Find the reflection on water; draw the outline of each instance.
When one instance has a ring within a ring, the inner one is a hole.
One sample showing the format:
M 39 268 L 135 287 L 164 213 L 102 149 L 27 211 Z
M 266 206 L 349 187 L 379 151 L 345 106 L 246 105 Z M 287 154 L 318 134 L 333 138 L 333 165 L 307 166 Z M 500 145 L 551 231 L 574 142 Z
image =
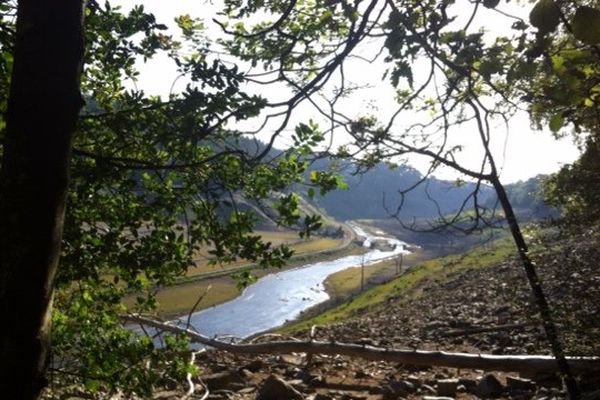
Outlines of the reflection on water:
M 356 225 L 351 225 L 358 236 L 364 238 L 364 244 L 367 248 L 373 240 L 383 240 L 389 242 L 390 251 L 373 250 L 363 255 L 347 256 L 336 260 L 320 262 L 265 276 L 244 290 L 240 296 L 230 301 L 193 314 L 190 322 L 196 330 L 206 336 L 231 335 L 241 338 L 273 328 L 297 317 L 302 311 L 327 300 L 330 296 L 324 291 L 323 281 L 330 275 L 336 272 L 362 263 L 369 264 L 403 253 L 408 253 L 404 248 L 405 243 L 388 237 L 372 236 Z M 188 316 L 181 319 L 184 323 Z

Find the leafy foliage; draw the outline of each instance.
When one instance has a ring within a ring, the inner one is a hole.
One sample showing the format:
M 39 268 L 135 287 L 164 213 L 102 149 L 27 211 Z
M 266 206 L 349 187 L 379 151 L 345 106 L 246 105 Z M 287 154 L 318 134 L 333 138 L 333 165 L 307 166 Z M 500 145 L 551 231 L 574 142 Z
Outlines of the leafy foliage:
M 237 66 L 222 60 L 215 53 L 215 41 L 206 37 L 202 22 L 185 15 L 175 19 L 180 33 L 178 38 L 166 33 L 167 28 L 141 5 L 136 5 L 127 13 L 109 3 L 91 0 L 86 5 L 86 58 L 80 84 L 86 103 L 80 118 L 73 146 L 68 210 L 65 219 L 61 263 L 56 281 L 53 321 L 53 368 L 61 379 L 84 383 L 88 390 L 124 390 L 148 396 L 154 385 L 166 379 L 185 375 L 191 368 L 183 354 L 185 339 L 168 337 L 161 347 L 149 337 L 137 334 L 119 320 L 119 314 L 125 312 L 152 312 L 156 305 L 155 294 L 158 287 L 170 284 L 185 273 L 200 249 L 208 249 L 214 263 L 229 263 L 241 258 L 266 266 L 282 266 L 292 253 L 285 245 L 273 246 L 252 233 L 257 217 L 251 209 L 238 209 L 237 204 L 239 198 L 254 202 L 276 202 L 276 223 L 300 226 L 302 235 L 309 235 L 321 225 L 319 216 L 300 216 L 295 194 L 288 192 L 290 185 L 302 182 L 307 165 L 306 154 L 323 139 L 316 134 L 299 137 L 296 144 L 303 151 L 301 159 L 292 148 L 283 154 L 270 152 L 272 144 L 264 145 L 232 127 L 236 123 L 259 115 L 266 105 L 266 99 L 243 89 L 247 77 Z M 166 98 L 148 95 L 131 83 L 138 79 L 140 60 L 146 61 L 159 55 L 169 57 L 177 71 L 186 81 L 185 89 Z M 6 110 L 13 47 L 15 2 L 2 1 L 0 21 L 0 109 Z M 135 309 L 125 310 L 123 296 L 135 296 Z M 4 128 L 4 111 L 0 119 L 0 139 Z M 334 187 L 328 180 L 326 190 Z
M 318 218 L 300 215 L 298 196 L 285 189 L 301 181 L 309 165 L 307 157 L 333 133 L 342 130 L 354 140 L 335 154 L 341 158 L 355 157 L 363 171 L 374 168 L 382 161 L 415 153 L 432 159 L 428 175 L 441 166 L 450 166 L 473 181 L 456 213 L 442 222 L 464 224 L 459 214 L 471 204 L 469 232 L 495 220 L 478 194 L 484 180 L 498 180 L 498 170 L 489 149 L 496 120 L 505 121 L 525 103 L 539 128 L 545 122 L 556 135 L 568 124 L 593 138 L 581 141 L 594 147 L 598 133 L 599 69 L 597 1 L 582 2 L 539 0 L 532 8 L 528 22 L 521 18 L 507 20 L 513 33 L 491 37 L 482 29 L 473 29 L 472 23 L 482 10 L 495 13 L 501 2 L 493 0 L 469 2 L 468 20 L 457 22 L 457 16 L 464 13 L 453 0 L 370 0 L 365 2 L 341 0 L 295 0 L 291 1 L 225 0 L 219 23 L 226 37 L 208 38 L 203 22 L 185 14 L 176 19 L 181 37 L 171 37 L 151 13 L 136 5 L 126 14 L 110 4 L 91 0 L 86 7 L 87 49 L 81 84 L 87 105 L 81 116 L 73 149 L 72 175 L 56 301 L 54 341 L 58 363 L 67 374 L 80 374 L 90 390 L 106 385 L 146 393 L 160 377 L 143 362 L 150 357 L 152 366 L 171 365 L 178 373 L 187 369 L 169 357 L 182 347 L 177 339 L 157 353 L 151 342 L 121 327 L 117 315 L 124 310 L 120 302 L 125 293 L 136 293 L 138 311 L 153 310 L 155 287 L 171 283 L 183 273 L 201 247 L 209 248 L 215 262 L 231 262 L 240 257 L 266 265 L 281 265 L 290 254 L 289 249 L 264 243 L 251 233 L 256 219 L 251 210 L 239 210 L 235 200 L 241 196 L 254 202 L 271 201 L 279 223 L 299 225 L 304 236 L 321 226 Z M 358 88 L 347 84 L 342 64 L 353 57 L 365 59 L 359 52 L 360 43 L 375 43 L 374 59 L 382 58 L 388 68 L 383 78 L 391 83 L 396 110 L 389 114 L 344 115 L 342 99 Z M 186 89 L 165 99 L 148 95 L 131 84 L 139 75 L 137 60 L 149 59 L 166 54 L 186 83 Z M 6 110 L 14 37 L 14 1 L 0 1 L 0 110 Z M 332 125 L 322 132 L 313 121 L 298 125 L 293 138 L 295 148 L 273 156 L 269 150 L 290 121 L 293 110 L 307 98 Z M 592 205 L 596 195 L 566 189 L 574 176 L 596 176 L 596 151 L 590 147 L 588 157 L 553 180 L 556 201 L 571 201 L 566 193 L 577 193 L 574 203 Z M 269 112 L 268 118 L 282 117 L 267 146 L 250 146 L 246 135 L 234 125 Z M 463 147 L 447 138 L 463 131 L 478 132 L 483 148 L 480 167 L 466 168 L 458 160 Z M 290 89 L 289 99 L 273 103 L 247 89 L 249 81 L 262 86 L 278 81 Z M 325 191 L 344 186 L 339 177 L 327 170 L 308 173 L 309 184 Z M 306 194 L 312 198 L 316 192 L 312 186 Z M 3 135 L 4 121 L 0 119 L 0 139 Z M 316 93 L 326 98 L 317 104 Z M 418 178 L 407 190 L 424 181 Z M 401 204 L 406 191 L 399 192 Z
M 581 157 L 574 164 L 563 166 L 560 171 L 547 179 L 544 183 L 544 193 L 546 201 L 562 209 L 567 221 L 571 223 L 582 223 L 587 224 L 597 222 L 600 218 L 600 211 L 597 206 L 600 202 L 600 155 L 600 146 L 596 138 L 591 138 L 587 141 L 585 150 Z
M 600 129 L 600 121 L 598 111 L 600 107 L 600 53 L 597 46 L 599 42 L 600 11 L 598 2 L 592 1 L 584 4 L 577 4 L 573 2 L 552 3 L 560 16 L 560 23 L 546 32 L 539 31 L 534 47 L 530 50 L 530 63 L 534 66 L 529 77 L 536 77 L 524 83 L 525 99 L 531 102 L 531 111 L 533 119 L 538 125 L 546 120 L 551 131 L 556 135 L 561 135 L 561 129 L 570 124 L 573 128 L 573 133 L 583 149 L 583 154 L 576 163 L 562 167 L 560 172 L 548 179 L 545 185 L 545 198 L 556 206 L 561 206 L 568 221 L 597 220 L 598 216 L 597 206 L 598 195 L 596 186 L 597 178 L 600 173 L 597 146 Z

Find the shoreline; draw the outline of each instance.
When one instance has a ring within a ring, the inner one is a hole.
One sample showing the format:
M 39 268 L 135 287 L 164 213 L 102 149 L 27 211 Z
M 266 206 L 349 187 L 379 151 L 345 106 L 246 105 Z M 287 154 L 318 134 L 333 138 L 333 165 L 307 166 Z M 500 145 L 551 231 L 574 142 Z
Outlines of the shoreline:
M 172 292 L 188 288 L 192 288 L 203 289 L 198 286 L 214 286 L 219 284 L 230 286 L 229 294 L 220 296 L 221 298 L 216 301 L 209 301 L 196 308 L 193 312 L 198 312 L 228 302 L 240 296 L 243 290 L 238 290 L 236 286 L 236 282 L 231 276 L 231 274 L 238 273 L 249 269 L 253 271 L 258 279 L 268 275 L 303 267 L 308 264 L 329 261 L 346 256 L 357 254 L 361 254 L 362 247 L 357 246 L 352 240 L 348 240 L 347 242 L 337 248 L 321 250 L 316 252 L 311 253 L 299 254 L 295 259 L 285 266 L 281 268 L 275 268 L 263 269 L 257 266 L 251 267 L 247 267 L 247 269 L 231 271 L 224 271 L 216 276 L 207 276 L 181 282 L 158 291 L 157 297 L 160 297 L 161 293 Z M 166 311 L 162 311 L 159 306 L 156 314 L 163 319 L 175 319 L 189 315 L 190 308 L 200 296 L 203 290 L 198 290 L 196 296 L 190 297 L 194 300 L 188 300 L 185 304 L 191 303 L 189 306 L 171 307 Z M 209 297 L 211 292 L 207 292 Z
M 205 310 L 209 310 L 218 305 L 222 305 L 239 297 L 243 292 L 237 289 L 235 280 L 229 277 L 232 271 L 225 271 L 216 276 L 197 278 L 190 282 L 181 283 L 163 292 L 171 295 L 171 307 L 159 307 L 157 315 L 168 319 L 185 318 L 191 314 Z M 369 248 L 356 245 L 356 235 L 348 235 L 341 246 L 322 250 L 296 256 L 286 267 L 279 269 L 254 269 L 258 279 L 276 273 L 297 269 L 328 261 L 335 261 L 346 256 L 370 252 L 375 248 L 385 252 L 390 251 L 383 246 L 385 250 L 380 249 L 381 244 Z M 350 290 L 350 296 L 345 294 L 341 296 L 334 289 L 330 282 L 331 276 L 349 271 L 359 271 L 361 261 L 348 266 L 342 270 L 326 276 L 322 282 L 326 296 L 325 300 L 301 310 L 301 314 L 276 326 L 257 333 L 259 335 L 267 331 L 276 330 L 304 319 L 311 315 L 315 315 L 339 304 L 358 292 L 354 289 Z M 396 253 L 373 262 L 367 257 L 365 267 L 369 270 L 366 289 L 394 278 L 395 274 L 389 274 L 390 265 L 395 265 L 395 261 L 400 253 Z M 405 255 L 413 259 L 422 252 L 418 246 L 402 243 L 401 249 L 410 249 L 411 253 Z M 217 287 L 206 296 L 206 288 L 213 285 Z M 160 291 L 157 296 L 159 304 L 164 304 Z M 223 285 L 228 286 L 227 294 L 223 292 Z M 395 249 L 397 245 L 392 243 L 391 250 Z M 212 300 L 203 301 L 203 296 Z M 389 239 L 376 237 L 376 239 Z M 192 310 L 195 304 L 196 308 Z
M 392 258 L 385 259 L 366 267 L 374 269 L 366 277 L 364 289 L 362 292 L 359 284 L 349 288 L 341 288 L 339 282 L 336 282 L 343 274 L 350 277 L 345 279 L 356 279 L 360 274 L 360 266 L 352 266 L 340 271 L 333 273 L 326 278 L 323 283 L 324 288 L 329 297 L 328 299 L 301 312 L 298 317 L 270 330 L 263 332 L 287 332 L 295 330 L 295 326 L 317 317 L 346 303 L 350 304 L 356 297 L 374 287 L 385 284 L 398 278 L 408 273 L 415 267 L 421 263 L 458 255 L 463 253 L 466 250 L 461 250 L 445 252 L 414 246 L 411 253 L 405 256 L 401 271 L 397 274 L 393 274 L 390 270 L 395 269 Z

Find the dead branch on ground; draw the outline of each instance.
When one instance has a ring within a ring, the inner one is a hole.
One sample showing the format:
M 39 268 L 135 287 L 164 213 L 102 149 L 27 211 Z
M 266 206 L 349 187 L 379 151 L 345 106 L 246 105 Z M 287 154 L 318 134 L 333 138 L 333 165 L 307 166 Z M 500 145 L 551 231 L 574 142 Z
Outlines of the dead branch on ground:
M 299 353 L 348 356 L 361 358 L 369 360 L 397 362 L 411 365 L 430 366 L 439 366 L 452 368 L 520 372 L 534 371 L 543 372 L 558 372 L 558 366 L 554 357 L 543 355 L 498 355 L 444 352 L 440 351 L 405 350 L 381 348 L 367 345 L 350 344 L 333 341 L 329 342 L 315 341 L 280 341 L 261 343 L 242 344 L 228 343 L 209 338 L 191 330 L 137 315 L 123 315 L 122 320 L 129 322 L 143 324 L 159 330 L 176 334 L 184 334 L 193 342 L 234 353 L 251 354 L 282 354 L 295 352 Z M 600 370 L 600 357 L 568 357 L 567 361 L 574 372 L 579 373 Z

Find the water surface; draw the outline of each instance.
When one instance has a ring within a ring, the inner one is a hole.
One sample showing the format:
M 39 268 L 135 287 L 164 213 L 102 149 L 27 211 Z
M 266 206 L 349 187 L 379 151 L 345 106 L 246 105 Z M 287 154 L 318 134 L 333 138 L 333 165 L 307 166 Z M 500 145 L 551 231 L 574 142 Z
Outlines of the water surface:
M 301 312 L 327 300 L 329 296 L 324 289 L 323 282 L 331 274 L 362 263 L 369 264 L 407 252 L 404 248 L 405 243 L 388 237 L 370 235 L 356 225 L 351 225 L 358 236 L 364 238 L 364 244 L 367 248 L 374 240 L 383 240 L 388 242 L 390 246 L 389 252 L 375 249 L 361 255 L 346 256 L 335 260 L 319 262 L 265 276 L 245 289 L 240 296 L 232 300 L 195 313 L 191 316 L 191 323 L 194 329 L 206 336 L 212 337 L 229 335 L 241 338 L 279 326 L 298 317 Z M 183 323 L 187 320 L 187 316 L 180 319 Z

